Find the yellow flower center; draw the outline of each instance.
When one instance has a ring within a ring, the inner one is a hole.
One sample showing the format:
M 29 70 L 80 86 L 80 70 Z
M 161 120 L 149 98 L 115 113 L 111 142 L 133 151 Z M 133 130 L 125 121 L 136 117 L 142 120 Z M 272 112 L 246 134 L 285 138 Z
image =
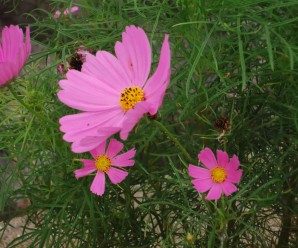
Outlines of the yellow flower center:
M 98 170 L 104 172 L 108 171 L 111 166 L 111 161 L 107 156 L 107 155 L 103 154 L 105 155 L 102 155 L 98 156 L 95 160 L 95 165 Z
M 227 174 L 225 169 L 221 167 L 217 167 L 213 169 L 212 169 L 211 173 L 211 177 L 213 181 L 213 182 L 218 183 L 223 183 L 221 182 L 225 181 Z
M 129 87 L 124 89 L 121 93 L 120 101 L 120 105 L 124 111 L 125 112 L 128 110 L 133 109 L 136 103 L 140 102 L 145 100 L 143 91 L 140 87 L 136 86 L 132 86 L 134 87 Z

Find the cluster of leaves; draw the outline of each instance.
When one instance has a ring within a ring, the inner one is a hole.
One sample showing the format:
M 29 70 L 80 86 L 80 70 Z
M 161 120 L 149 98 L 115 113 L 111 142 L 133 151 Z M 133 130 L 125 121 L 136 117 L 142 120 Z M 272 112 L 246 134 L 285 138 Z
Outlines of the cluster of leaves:
M 27 209 L 28 223 L 34 223 L 34 229 L 24 231 L 24 235 L 13 241 L 9 247 L 15 247 L 28 240 L 37 247 L 217 247 L 221 244 L 226 247 L 280 247 L 297 247 L 297 182 L 298 178 L 297 161 L 297 59 L 297 38 L 294 34 L 297 20 L 298 3 L 293 0 L 276 1 L 254 0 L 207 1 L 203 0 L 123 1 L 100 1 L 82 0 L 75 4 L 81 8 L 78 16 L 62 16 L 56 20 L 51 13 L 39 10 L 47 15 L 31 25 L 35 42 L 44 48 L 42 52 L 35 53 L 25 69 L 24 76 L 12 84 L 12 92 L 0 89 L 0 150 L 6 154 L 1 159 L 7 164 L 0 167 L 2 189 L 0 195 L 0 209 L 3 213 L 8 203 L 20 197 L 30 198 L 31 206 Z M 144 117 L 125 143 L 126 148 L 137 147 L 136 164 L 120 188 L 108 184 L 105 195 L 101 198 L 89 192 L 92 177 L 76 180 L 72 171 L 81 167 L 80 158 L 88 158 L 88 154 L 72 154 L 69 145 L 63 141 L 58 122 L 59 117 L 76 112 L 57 101 L 58 82 L 61 77 L 56 70 L 57 65 L 69 61 L 75 50 L 82 46 L 88 49 L 113 51 L 114 45 L 127 25 L 141 26 L 147 33 L 152 46 L 153 68 L 156 68 L 161 42 L 165 33 L 170 33 L 172 60 L 172 78 L 163 105 L 155 119 Z M 192 187 L 187 171 L 188 163 L 197 163 L 197 153 L 205 146 L 238 155 L 244 172 L 238 192 L 220 202 L 206 202 Z M 56 1 L 50 6 L 54 9 L 70 7 L 71 1 Z

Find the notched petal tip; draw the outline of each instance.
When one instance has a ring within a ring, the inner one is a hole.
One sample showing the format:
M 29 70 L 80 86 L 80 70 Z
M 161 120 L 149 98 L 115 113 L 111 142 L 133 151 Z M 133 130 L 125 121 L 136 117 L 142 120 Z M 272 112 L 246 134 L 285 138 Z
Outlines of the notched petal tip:
M 217 159 L 218 165 L 224 167 L 225 169 L 228 164 L 229 162 L 229 156 L 227 152 L 220 150 L 216 150 Z
M 205 199 L 208 200 L 217 200 L 221 197 L 223 190 L 221 186 L 222 185 L 214 184 L 211 188 L 207 195 Z
M 162 42 L 169 42 L 169 34 L 165 34 L 164 41 Z
M 105 190 L 105 174 L 101 172 L 97 172 L 97 173 L 92 183 L 90 188 L 91 192 L 97 195 L 102 196 L 104 194 Z
M 198 156 L 199 161 L 205 166 L 209 169 L 212 169 L 217 166 L 217 161 L 212 150 L 209 148 L 207 147 L 199 153 Z
M 240 164 L 240 162 L 238 156 L 234 155 L 233 156 L 230 160 L 228 164 L 229 169 L 233 170 L 237 170 L 239 168 Z
M 115 184 L 121 183 L 128 175 L 128 172 L 115 168 L 111 167 L 107 172 L 108 175 L 112 183 Z

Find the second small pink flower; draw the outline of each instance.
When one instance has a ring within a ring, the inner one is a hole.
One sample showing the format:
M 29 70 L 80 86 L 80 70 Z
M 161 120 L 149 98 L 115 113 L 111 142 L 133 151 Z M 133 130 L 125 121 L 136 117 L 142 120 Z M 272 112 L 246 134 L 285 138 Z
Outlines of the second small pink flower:
M 242 171 L 239 167 L 240 163 L 237 156 L 235 154 L 229 161 L 229 155 L 225 152 L 217 149 L 217 160 L 210 148 L 206 148 L 197 155 L 200 161 L 207 169 L 190 164 L 189 167 L 189 174 L 192 178 L 196 178 L 192 182 L 195 188 L 199 193 L 203 193 L 209 191 L 206 197 L 207 200 L 216 200 L 220 198 L 223 192 L 227 196 L 238 190 L 234 184 L 239 183 L 242 175 Z
M 111 140 L 106 150 L 106 142 L 104 142 L 96 148 L 90 151 L 91 154 L 94 160 L 82 159 L 84 166 L 82 169 L 75 170 L 75 174 L 76 178 L 84 177 L 96 171 L 96 174 L 90 189 L 92 193 L 99 195 L 103 195 L 105 191 L 105 175 L 106 173 L 113 184 L 117 184 L 123 181 L 127 176 L 128 172 L 118 168 L 133 166 L 135 161 L 131 159 L 135 156 L 136 151 L 134 148 L 122 154 L 117 155 L 123 148 L 123 144 L 115 139 L 111 139 Z

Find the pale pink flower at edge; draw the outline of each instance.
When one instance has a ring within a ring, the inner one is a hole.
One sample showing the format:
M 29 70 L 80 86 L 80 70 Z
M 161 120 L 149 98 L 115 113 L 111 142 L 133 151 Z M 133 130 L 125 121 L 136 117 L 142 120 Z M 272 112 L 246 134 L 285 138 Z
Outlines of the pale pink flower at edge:
M 2 31 L 2 35 L 0 49 L 0 86 L 4 85 L 4 84 L 9 82 L 15 77 L 16 77 L 21 70 L 29 56 L 31 52 L 30 30 L 29 27 L 26 27 L 26 37 L 24 43 L 24 35 L 22 29 L 17 26 L 11 25 L 8 27 L 4 27 Z
M 91 54 L 91 52 L 87 50 L 84 49 L 84 47 L 80 47 L 79 49 L 75 51 L 75 54 L 77 54 L 81 56 L 81 59 L 83 63 L 86 62 L 86 58 L 88 54 Z
M 63 89 L 58 92 L 58 97 L 62 102 L 70 107 L 83 111 L 83 113 L 65 116 L 60 119 L 60 130 L 65 133 L 63 139 L 68 142 L 72 142 L 72 151 L 77 153 L 89 151 L 98 145 L 116 132 L 120 131 L 120 137 L 125 140 L 132 129 L 142 116 L 146 113 L 155 114 L 162 103 L 164 95 L 170 80 L 170 49 L 168 40 L 169 36 L 165 35 L 161 50 L 160 59 L 157 69 L 148 80 L 151 67 L 151 50 L 149 41 L 143 29 L 132 26 L 128 26 L 122 36 L 122 42 L 116 42 L 115 47 L 116 56 L 104 51 L 98 51 L 95 56 L 91 54 L 87 54 L 86 61 L 83 65 L 81 72 L 74 70 L 70 70 L 66 75 L 67 79 L 59 81 L 59 85 Z
M 199 153 L 198 157 L 200 161 L 207 169 L 190 164 L 188 170 L 189 170 L 189 174 L 192 178 L 196 178 L 192 182 L 195 188 L 199 193 L 203 193 L 209 190 L 209 191 L 206 197 L 207 200 L 216 200 L 220 198 L 223 192 L 227 196 L 238 190 L 234 184 L 239 183 L 242 175 L 242 170 L 238 169 L 240 164 L 237 156 L 235 154 L 229 161 L 229 155 L 225 152 L 217 149 L 217 160 L 213 153 L 209 148 L 206 148 Z
M 78 6 L 74 6 L 70 8 L 70 9 L 71 10 L 67 9 L 62 13 L 65 15 L 69 15 L 70 13 L 74 13 L 78 11 L 79 11 L 79 7 Z M 57 19 L 60 17 L 61 13 L 60 9 L 59 11 L 58 9 L 54 14 L 54 18 Z
M 105 190 L 105 175 L 106 173 L 113 184 L 117 184 L 123 181 L 127 176 L 128 172 L 122 170 L 117 168 L 133 166 L 135 161 L 131 159 L 135 156 L 136 151 L 134 148 L 122 154 L 117 155 L 123 148 L 123 144 L 112 138 L 106 150 L 106 142 L 101 143 L 99 146 L 92 150 L 90 152 L 94 159 L 94 160 L 81 159 L 84 165 L 82 169 L 75 170 L 75 174 L 76 178 L 84 177 L 96 171 L 96 174 L 90 189 L 92 193 L 99 195 L 103 195 Z

